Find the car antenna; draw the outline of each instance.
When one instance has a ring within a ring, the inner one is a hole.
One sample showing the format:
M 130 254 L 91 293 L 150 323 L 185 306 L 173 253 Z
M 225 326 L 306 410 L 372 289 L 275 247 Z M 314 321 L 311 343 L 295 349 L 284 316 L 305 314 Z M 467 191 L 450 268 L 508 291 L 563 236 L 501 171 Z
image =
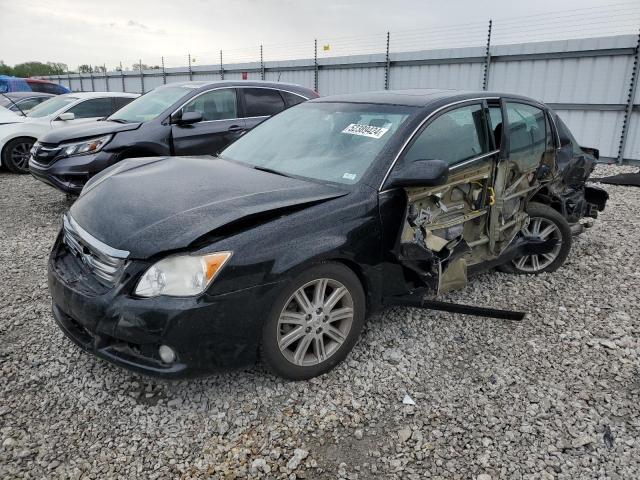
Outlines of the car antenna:
M 9 97 L 2 92 L 0 92 L 1 95 L 8 100 L 21 112 L 23 116 L 27 116 L 26 115 L 22 109 Z

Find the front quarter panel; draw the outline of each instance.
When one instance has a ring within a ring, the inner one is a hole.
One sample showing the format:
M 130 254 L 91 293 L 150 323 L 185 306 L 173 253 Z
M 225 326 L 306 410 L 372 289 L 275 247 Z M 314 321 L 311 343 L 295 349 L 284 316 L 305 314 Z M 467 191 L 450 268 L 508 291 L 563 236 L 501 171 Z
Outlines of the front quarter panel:
M 276 284 L 285 282 L 311 265 L 329 260 L 345 262 L 359 275 L 371 303 L 375 303 L 379 297 L 380 285 L 381 234 L 377 203 L 377 193 L 368 187 L 364 186 L 350 194 L 287 214 L 275 220 L 249 227 L 240 232 L 214 242 L 200 251 L 215 251 L 232 250 L 234 255 L 211 287 L 210 294 L 215 295 L 265 284 Z

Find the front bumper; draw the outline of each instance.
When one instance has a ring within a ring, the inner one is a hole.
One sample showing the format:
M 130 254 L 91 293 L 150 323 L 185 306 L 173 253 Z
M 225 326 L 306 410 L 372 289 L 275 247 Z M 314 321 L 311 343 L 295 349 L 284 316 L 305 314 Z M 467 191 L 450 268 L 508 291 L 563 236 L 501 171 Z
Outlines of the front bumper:
M 117 162 L 117 158 L 115 154 L 108 152 L 102 151 L 95 154 L 87 155 L 81 155 L 60 159 L 46 165 L 38 162 L 31 156 L 29 163 L 29 168 L 32 175 L 39 180 L 65 193 L 75 194 L 79 194 L 86 183 L 89 179 L 106 168 Z
M 54 247 L 48 264 L 48 280 L 55 320 L 67 336 L 82 349 L 122 367 L 147 375 L 170 378 L 180 378 L 199 375 L 221 369 L 244 366 L 255 362 L 264 317 L 272 303 L 275 285 L 265 285 L 214 296 L 206 294 L 191 298 L 158 297 L 154 298 L 138 298 L 128 294 L 137 280 L 136 267 L 130 265 L 124 275 L 122 283 L 112 288 L 102 287 L 92 281 L 81 262 L 69 252 L 59 237 Z M 177 353 L 176 361 L 170 364 L 163 363 L 159 358 L 158 349 L 160 345 L 168 345 Z M 145 268 L 139 265 L 138 272 Z

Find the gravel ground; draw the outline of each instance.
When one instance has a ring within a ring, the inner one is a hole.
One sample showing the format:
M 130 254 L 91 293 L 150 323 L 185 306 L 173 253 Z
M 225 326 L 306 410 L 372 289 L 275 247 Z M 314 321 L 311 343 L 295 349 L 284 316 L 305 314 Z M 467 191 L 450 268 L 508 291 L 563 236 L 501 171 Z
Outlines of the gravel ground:
M 607 209 L 594 226 L 576 240 L 567 264 L 556 273 L 536 277 L 514 276 L 492 272 L 473 280 L 465 290 L 449 296 L 449 300 L 496 307 L 522 309 L 530 312 L 522 323 L 403 308 L 390 309 L 370 320 L 362 338 L 346 362 L 326 376 L 302 383 L 285 382 L 257 368 L 220 374 L 189 382 L 165 382 L 137 376 L 81 352 L 53 324 L 45 275 L 47 255 L 67 205 L 65 197 L 33 179 L 2 172 L 0 184 L 0 478 L 289 478 L 329 479 L 352 478 L 576 479 L 596 478 L 625 479 L 640 478 L 640 319 L 640 219 L 640 188 L 605 186 L 612 196 Z M 599 167 L 594 177 L 631 170 L 623 167 Z M 415 401 L 415 406 L 402 404 L 406 393 Z

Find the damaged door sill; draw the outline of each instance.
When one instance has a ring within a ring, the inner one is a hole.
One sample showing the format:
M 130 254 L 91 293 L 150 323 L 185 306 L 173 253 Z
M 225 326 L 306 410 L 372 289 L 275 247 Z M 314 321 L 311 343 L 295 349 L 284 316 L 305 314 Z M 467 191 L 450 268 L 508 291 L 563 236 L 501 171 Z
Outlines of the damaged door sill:
M 515 311 L 473 306 L 427 299 L 422 298 L 419 294 L 410 294 L 408 295 L 392 297 L 385 299 L 385 304 L 397 306 L 410 306 L 410 307 L 441 311 L 493 318 L 509 320 L 520 321 L 524 319 L 526 312 Z

